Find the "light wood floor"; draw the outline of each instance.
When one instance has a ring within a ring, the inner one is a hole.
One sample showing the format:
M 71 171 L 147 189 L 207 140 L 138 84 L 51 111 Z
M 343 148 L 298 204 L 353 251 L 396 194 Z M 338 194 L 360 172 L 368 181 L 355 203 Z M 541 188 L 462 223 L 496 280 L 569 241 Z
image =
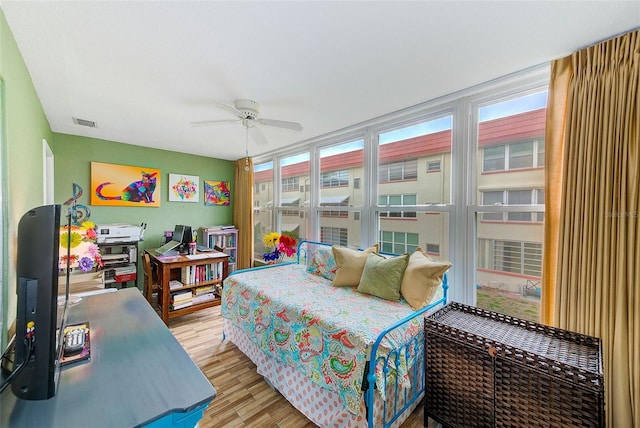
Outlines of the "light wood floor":
M 316 426 L 290 404 L 277 392 L 271 389 L 256 371 L 256 367 L 231 341 L 222 342 L 222 320 L 220 316 L 220 307 L 217 306 L 170 320 L 169 328 L 190 356 L 215 387 L 217 395 L 207 409 L 203 418 L 199 423 L 200 428 L 227 427 L 288 427 L 295 428 Z M 423 427 L 423 414 L 424 406 L 422 402 L 402 427 L 407 428 Z

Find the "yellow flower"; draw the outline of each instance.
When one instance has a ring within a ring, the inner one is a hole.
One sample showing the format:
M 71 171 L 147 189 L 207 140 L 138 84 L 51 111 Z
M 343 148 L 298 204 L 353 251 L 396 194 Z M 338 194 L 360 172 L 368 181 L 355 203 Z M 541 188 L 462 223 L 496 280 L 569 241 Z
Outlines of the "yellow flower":
M 84 221 L 81 225 L 82 228 L 87 230 L 96 228 L 95 227 L 95 223 L 87 220 L 88 221 Z
M 280 239 L 280 234 L 277 232 L 271 232 L 273 233 L 266 234 L 264 235 L 263 240 L 265 246 L 268 247 L 275 247 L 278 243 L 279 237 Z
M 70 248 L 74 248 L 81 244 L 82 242 L 82 235 L 76 232 L 72 232 L 70 236 L 72 237 L 69 240 L 69 234 L 68 232 L 64 232 L 60 237 L 60 245 L 65 248 L 70 245 Z

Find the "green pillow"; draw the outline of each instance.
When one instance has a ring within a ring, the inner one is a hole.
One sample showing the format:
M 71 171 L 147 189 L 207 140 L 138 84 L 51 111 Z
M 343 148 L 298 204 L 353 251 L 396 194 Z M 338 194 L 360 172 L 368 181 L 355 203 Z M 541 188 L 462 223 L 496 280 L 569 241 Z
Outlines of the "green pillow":
M 372 253 L 367 256 L 365 265 L 357 290 L 362 293 L 370 294 L 387 300 L 396 301 L 400 301 L 400 289 L 404 272 L 408 264 L 409 258 L 408 254 L 387 258 L 378 254 Z

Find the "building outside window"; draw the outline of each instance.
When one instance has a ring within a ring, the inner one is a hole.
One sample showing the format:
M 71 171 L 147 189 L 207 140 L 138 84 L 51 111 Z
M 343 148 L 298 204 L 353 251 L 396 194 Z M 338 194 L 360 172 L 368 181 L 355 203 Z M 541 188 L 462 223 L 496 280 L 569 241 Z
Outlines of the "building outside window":
M 332 245 L 336 245 L 345 246 L 348 244 L 348 229 L 344 228 L 330 227 L 324 226 L 320 228 L 321 242 L 327 243 Z
M 379 182 L 383 182 L 410 180 L 415 180 L 417 177 L 417 159 L 410 159 L 397 162 L 382 164 L 379 165 Z
M 427 163 L 427 167 L 426 171 L 429 172 L 437 172 L 441 171 L 441 161 L 439 160 L 435 160 L 437 161 L 428 161 Z
M 438 256 L 440 255 L 440 245 L 438 244 L 426 243 L 426 247 L 425 250 L 428 254 Z
M 381 231 L 380 236 L 380 251 L 398 254 L 413 253 L 418 247 L 419 233 L 413 233 L 389 231 Z
M 299 187 L 298 180 L 299 182 L 298 177 L 290 177 L 286 178 L 282 178 L 282 191 L 298 191 Z
M 529 141 L 505 144 L 483 148 L 483 172 L 489 172 L 544 167 L 544 140 L 541 138 Z
M 479 268 L 484 269 L 522 275 L 532 276 L 540 279 L 542 275 L 542 243 L 515 241 L 511 241 L 487 239 L 479 239 L 478 253 Z
M 512 189 L 509 190 L 481 191 L 481 198 L 482 205 L 492 205 L 496 206 L 511 205 L 544 205 L 544 189 Z M 487 221 L 512 222 L 542 222 L 544 218 L 544 213 L 538 212 L 510 212 L 492 213 L 482 213 L 482 220 Z
M 343 187 L 349 185 L 349 170 L 340 170 L 338 171 L 323 172 L 321 175 L 321 187 L 325 188 L 334 187 Z
M 413 206 L 417 205 L 417 196 L 414 194 L 407 194 L 403 195 L 379 195 L 379 205 L 383 206 L 386 205 L 404 205 Z M 395 218 L 416 218 L 416 212 L 406 211 L 387 211 L 385 212 L 380 212 L 380 217 Z

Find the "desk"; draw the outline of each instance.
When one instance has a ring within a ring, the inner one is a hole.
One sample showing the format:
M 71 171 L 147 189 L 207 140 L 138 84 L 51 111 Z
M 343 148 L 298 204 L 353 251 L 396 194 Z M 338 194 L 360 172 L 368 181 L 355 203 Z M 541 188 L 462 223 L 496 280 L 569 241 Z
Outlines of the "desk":
M 151 262 L 156 264 L 158 273 L 158 284 L 160 288 L 158 292 L 158 304 L 160 308 L 162 320 L 168 325 L 168 319 L 221 304 L 219 295 L 212 300 L 199 303 L 194 303 L 190 306 L 175 310 L 170 309 L 171 292 L 191 291 L 201 287 L 213 285 L 221 288 L 223 280 L 228 276 L 228 265 L 229 255 L 225 253 L 216 251 L 198 253 L 194 255 L 160 256 L 152 250 L 147 252 L 151 258 Z M 216 265 L 215 277 L 202 275 L 189 283 L 184 277 L 183 268 L 203 267 Z M 183 282 L 183 287 L 170 289 L 169 283 L 172 279 Z
M 56 395 L 50 399 L 33 401 L 17 399 L 8 387 L 0 398 L 0 427 L 131 427 L 145 425 L 150 427 L 169 426 L 192 427 L 200 420 L 205 409 L 217 393 L 214 388 L 151 308 L 136 287 L 115 292 L 86 297 L 69 308 L 69 323 L 90 322 L 91 359 L 62 368 Z

